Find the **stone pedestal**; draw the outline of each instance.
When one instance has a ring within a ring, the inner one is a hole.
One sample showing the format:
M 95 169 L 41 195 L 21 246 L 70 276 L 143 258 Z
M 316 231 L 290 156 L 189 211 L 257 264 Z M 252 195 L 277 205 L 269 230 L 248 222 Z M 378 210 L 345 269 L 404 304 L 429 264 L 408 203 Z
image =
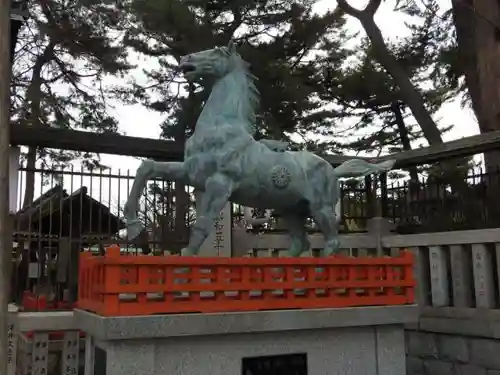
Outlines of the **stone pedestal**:
M 417 311 L 415 306 L 390 306 L 334 309 L 267 311 L 256 312 L 167 315 L 106 318 L 80 310 L 75 310 L 75 317 L 81 328 L 92 340 L 93 344 L 106 352 L 106 375 L 268 375 L 270 370 L 265 364 L 258 370 L 260 361 L 279 356 L 279 366 L 290 366 L 287 355 L 296 355 L 294 360 L 304 369 L 295 373 L 299 375 L 405 375 L 405 345 L 403 324 L 417 321 Z M 254 364 L 253 370 L 244 370 L 249 361 Z M 87 369 L 93 365 L 86 364 Z

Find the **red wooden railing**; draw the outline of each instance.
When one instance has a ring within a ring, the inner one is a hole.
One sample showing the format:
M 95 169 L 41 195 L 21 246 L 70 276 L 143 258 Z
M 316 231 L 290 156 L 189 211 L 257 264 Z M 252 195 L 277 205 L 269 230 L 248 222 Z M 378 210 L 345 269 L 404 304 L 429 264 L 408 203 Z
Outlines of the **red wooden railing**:
M 412 272 L 413 258 L 411 253 L 406 251 L 397 257 L 359 258 L 336 256 L 325 258 L 221 258 L 167 256 L 163 257 L 120 255 L 120 249 L 116 246 L 108 249 L 105 256 L 94 256 L 89 253 L 81 253 L 79 280 L 79 308 L 89 310 L 104 316 L 145 315 L 161 313 L 252 311 L 256 310 L 330 308 L 357 306 L 414 304 L 414 281 Z

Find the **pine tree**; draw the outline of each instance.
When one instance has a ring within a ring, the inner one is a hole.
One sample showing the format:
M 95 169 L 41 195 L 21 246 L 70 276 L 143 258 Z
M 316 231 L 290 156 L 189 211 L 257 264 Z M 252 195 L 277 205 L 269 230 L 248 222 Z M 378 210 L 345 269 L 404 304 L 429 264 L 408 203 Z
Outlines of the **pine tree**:
M 498 62 L 499 56 L 498 47 L 498 39 L 500 24 L 500 4 L 496 1 L 489 0 L 475 1 L 465 1 L 451 0 L 452 6 L 451 13 L 453 17 L 457 39 L 457 54 L 456 65 L 459 69 L 460 74 L 464 76 L 472 108 L 476 116 L 481 133 L 486 133 L 500 129 L 498 121 L 500 110 L 500 95 L 498 89 L 500 82 L 500 68 Z M 495 172 L 500 166 L 500 152 L 496 150 L 485 153 L 485 163 L 487 168 Z
M 130 67 L 126 61 L 125 48 L 120 44 L 118 31 L 122 16 L 112 1 L 102 0 L 28 0 L 27 5 L 27 18 L 20 32 L 13 62 L 12 97 L 11 121 L 15 124 L 20 123 L 35 127 L 77 128 L 102 132 L 114 132 L 118 130 L 117 122 L 108 112 L 108 93 L 103 85 L 103 78 L 107 75 L 118 75 L 127 71 Z M 98 156 L 85 153 L 33 148 L 28 150 L 26 166 L 29 170 L 33 170 L 38 159 L 49 165 L 63 165 L 77 157 L 88 167 L 100 166 Z M 33 200 L 34 186 L 34 173 L 27 172 L 24 206 Z
M 434 0 L 417 1 L 413 0 L 397 0 L 397 10 L 410 14 L 420 14 L 428 9 L 437 9 L 439 15 L 441 32 L 435 35 L 435 39 L 440 41 L 441 59 L 439 67 L 441 71 L 441 79 L 447 82 L 454 82 L 458 91 L 464 95 L 464 104 L 470 105 L 478 121 L 480 132 L 485 133 L 500 129 L 498 123 L 498 114 L 500 110 L 500 97 L 497 89 L 499 73 L 497 43 L 500 24 L 500 5 L 495 1 L 472 1 L 452 0 L 450 6 Z M 496 170 L 500 164 L 500 153 L 496 151 L 485 152 L 485 162 L 488 169 Z
M 337 149 L 371 153 L 373 155 L 401 152 L 421 144 L 425 139 L 422 129 L 413 117 L 407 99 L 398 83 L 381 63 L 370 39 L 364 38 L 356 59 L 351 61 L 345 69 L 329 68 L 328 55 L 325 59 L 325 84 L 329 89 L 322 98 L 324 102 L 335 103 L 340 118 L 349 119 L 347 130 L 341 134 L 348 140 L 332 142 Z M 453 70 L 454 44 L 446 25 L 435 7 L 407 10 L 414 18 L 407 24 L 411 35 L 394 43 L 384 42 L 386 47 L 398 66 L 402 67 L 406 75 L 418 91 L 423 100 L 425 110 L 431 115 L 435 114 L 443 104 L 459 95 L 462 88 Z M 462 187 L 464 175 L 468 169 L 454 168 L 452 172 L 448 167 L 445 176 L 441 168 L 421 166 L 407 169 L 410 175 L 409 195 L 403 197 L 401 202 L 392 201 L 388 204 L 399 205 L 407 216 L 411 216 L 414 208 L 422 209 L 410 203 L 417 198 L 424 187 L 419 184 L 419 172 L 431 174 L 435 184 L 430 188 L 436 190 L 437 185 L 453 182 L 455 189 Z M 394 180 L 403 176 L 400 172 L 392 171 L 388 176 Z M 445 127 L 438 126 L 441 133 L 451 130 L 451 126 Z M 467 166 L 466 161 L 459 160 L 456 164 Z
M 417 124 L 411 121 L 411 112 L 402 90 L 395 80 L 379 62 L 370 41 L 366 37 L 361 43 L 355 61 L 351 61 L 345 69 L 339 70 L 336 65 L 330 68 L 329 55 L 324 58 L 324 84 L 328 87 L 321 99 L 325 102 L 336 103 L 341 118 L 354 118 L 358 121 L 345 135 L 349 137 L 355 136 L 361 132 L 366 133 L 354 142 L 337 142 L 335 146 L 359 152 L 382 153 L 393 153 L 411 149 L 413 144 L 422 139 L 423 133 Z M 441 22 L 433 10 L 429 10 L 416 16 L 417 22 L 407 24 L 411 32 L 409 37 L 392 44 L 386 43 L 387 47 L 399 66 L 404 67 L 405 73 L 421 94 L 426 109 L 431 115 L 436 113 L 444 103 L 457 96 L 458 90 L 457 81 L 445 78 L 442 62 L 443 48 L 440 38 L 442 38 Z M 441 132 L 451 130 L 440 128 Z
M 163 125 L 164 137 L 177 138 L 183 132 L 172 129 L 178 126 L 189 134 L 199 113 L 201 106 L 207 95 L 185 86 L 183 91 L 191 93 L 187 99 L 178 94 L 178 87 L 172 88 L 174 82 L 182 87 L 174 67 L 182 55 L 220 45 L 226 45 L 230 39 L 235 39 L 240 46 L 239 51 L 243 58 L 250 63 L 252 72 L 259 78 L 257 85 L 261 95 L 261 110 L 259 114 L 257 138 L 264 137 L 287 139 L 287 134 L 302 126 L 313 126 L 306 119 L 308 113 L 320 107 L 315 98 L 317 92 L 321 90 L 321 77 L 316 61 L 310 54 L 327 34 L 339 47 L 346 38 L 342 28 L 344 21 L 339 15 L 331 13 L 319 16 L 312 13 L 313 0 L 304 0 L 291 3 L 272 0 L 259 2 L 247 0 L 225 1 L 183 1 L 179 0 L 157 1 L 133 0 L 130 10 L 135 16 L 139 27 L 128 34 L 128 43 L 138 51 L 151 56 L 159 56 L 160 69 L 148 73 L 155 90 L 148 93 L 161 100 L 152 100 L 150 95 L 138 86 L 134 92 L 151 107 L 172 116 Z
M 329 13 L 319 16 L 312 13 L 313 0 L 301 0 L 293 3 L 274 0 L 255 1 L 251 0 L 211 1 L 179 0 L 133 0 L 127 5 L 137 27 L 128 32 L 126 40 L 137 52 L 157 58 L 159 69 L 147 72 L 152 90 L 135 85 L 132 90 L 136 99 L 153 109 L 165 113 L 166 118 L 162 126 L 162 137 L 183 143 L 192 132 L 203 103 L 207 98 L 208 93 L 186 84 L 175 68 L 182 55 L 227 44 L 232 39 L 238 44 L 238 51 L 244 60 L 250 63 L 252 73 L 258 77 L 257 86 L 261 95 L 261 107 L 258 114 L 256 139 L 268 138 L 289 141 L 289 135 L 298 129 L 312 129 L 315 125 L 309 118 L 310 112 L 318 109 L 317 92 L 321 89 L 321 75 L 315 59 L 310 57 L 320 41 L 327 36 L 342 50 L 341 46 L 346 37 L 342 28 L 345 20 L 337 14 Z M 176 188 L 177 205 L 186 200 L 185 189 L 178 184 Z M 183 227 L 186 213 L 178 211 L 176 228 Z
M 358 9 L 350 5 L 347 0 L 339 0 L 338 4 L 340 11 L 345 13 L 355 18 L 360 22 L 370 41 L 374 55 L 392 77 L 397 84 L 405 100 L 430 145 L 443 143 L 439 129 L 425 105 L 425 101 L 418 89 L 410 79 L 405 67 L 399 63 L 397 57 L 391 51 L 380 29 L 374 21 L 374 17 L 381 4 L 381 0 L 370 0 L 368 4 L 362 9 Z

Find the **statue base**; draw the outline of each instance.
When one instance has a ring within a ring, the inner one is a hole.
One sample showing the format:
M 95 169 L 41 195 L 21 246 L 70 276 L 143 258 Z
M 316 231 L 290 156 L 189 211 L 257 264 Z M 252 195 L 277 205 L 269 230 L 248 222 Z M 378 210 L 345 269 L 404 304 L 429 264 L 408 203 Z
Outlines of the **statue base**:
M 301 375 L 362 375 L 370 374 L 405 375 L 405 353 L 404 324 L 417 322 L 417 306 L 382 306 L 332 309 L 267 311 L 231 313 L 158 315 L 125 317 L 104 317 L 82 310 L 75 310 L 75 320 L 87 335 L 87 344 L 86 369 L 94 368 L 93 375 L 262 375 L 286 373 Z M 101 348 L 106 353 L 100 369 L 94 362 L 95 347 Z

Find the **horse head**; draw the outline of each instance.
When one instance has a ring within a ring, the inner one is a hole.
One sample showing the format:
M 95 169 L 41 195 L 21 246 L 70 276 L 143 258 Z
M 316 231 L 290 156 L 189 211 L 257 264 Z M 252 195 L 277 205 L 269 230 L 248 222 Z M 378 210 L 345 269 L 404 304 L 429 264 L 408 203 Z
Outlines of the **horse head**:
M 236 46 L 231 40 L 227 47 L 217 47 L 189 54 L 182 57 L 179 64 L 179 70 L 183 73 L 185 78 L 189 81 L 204 84 L 216 81 L 227 75 L 236 68 L 246 64 L 241 57 L 236 51 Z
M 256 116 L 256 109 L 258 108 L 260 95 L 255 83 L 256 78 L 250 71 L 248 63 L 243 60 L 236 50 L 235 44 L 231 41 L 228 46 L 215 48 L 189 54 L 180 58 L 179 69 L 187 80 L 199 84 L 212 93 L 206 102 L 197 124 L 202 122 L 206 125 L 213 125 L 214 114 L 219 118 L 223 117 L 230 119 L 225 123 L 237 126 L 243 126 L 245 130 L 253 136 L 255 132 Z

